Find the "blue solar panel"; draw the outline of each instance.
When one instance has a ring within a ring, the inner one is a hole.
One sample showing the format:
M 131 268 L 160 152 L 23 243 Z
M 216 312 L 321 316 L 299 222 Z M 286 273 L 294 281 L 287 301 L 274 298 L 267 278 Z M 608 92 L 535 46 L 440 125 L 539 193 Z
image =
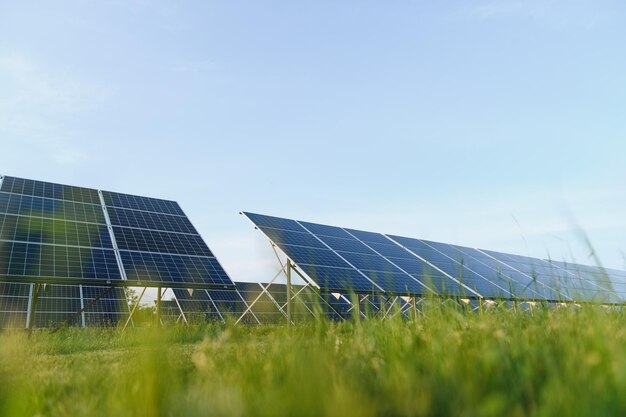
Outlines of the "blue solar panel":
M 562 281 L 563 272 L 549 266 L 550 265 L 539 259 L 526 257 L 515 255 L 483 250 L 483 252 L 491 256 L 502 264 L 514 271 L 522 273 L 530 282 L 526 285 L 533 291 L 538 294 L 538 299 L 553 301 L 564 301 L 571 300 L 571 296 L 564 291 L 559 290 L 560 286 L 559 282 Z
M 139 251 L 186 255 L 190 255 L 212 257 L 212 253 L 202 239 L 198 234 L 188 234 L 157 231 L 114 226 L 113 229 L 119 250 Z
M 127 278 L 144 284 L 149 283 L 169 282 L 168 284 L 177 286 L 187 283 L 191 287 L 200 287 L 208 285 L 227 287 L 234 285 L 204 241 L 186 217 L 176 202 L 103 191 L 103 196 Z
M 366 232 L 348 231 L 341 228 L 250 213 L 245 213 L 263 232 L 313 280 L 325 290 L 343 292 L 385 292 L 405 294 L 431 294 L 446 288 L 459 288 L 458 284 L 439 273 L 432 273 L 431 268 L 417 258 L 382 235 Z M 412 259 L 411 270 L 407 271 L 397 265 L 393 259 L 384 257 L 376 250 L 377 247 L 400 258 Z M 425 275 L 433 275 L 436 282 L 421 280 Z M 362 241 L 357 238 L 353 232 L 361 233 Z M 444 279 L 448 281 L 447 286 L 442 283 Z
M 535 299 L 542 299 L 538 292 L 532 290 L 532 280 L 528 277 L 519 272 L 512 269 L 476 249 L 451 245 L 444 245 L 449 247 L 450 254 L 456 262 L 465 266 L 494 284 L 498 290 L 504 290 L 503 295 L 499 298 L 524 299 L 530 300 Z M 428 242 L 429 245 L 435 248 L 443 248 L 442 244 L 434 242 Z
M 548 260 L 547 262 L 552 270 L 564 271 L 558 274 L 561 278 L 559 283 L 561 291 L 567 292 L 574 299 L 580 299 L 588 301 L 592 301 L 618 303 L 626 301 L 623 292 L 626 288 L 618 282 L 613 282 L 607 271 L 600 268 L 558 261 Z
M 622 302 L 626 301 L 626 271 L 617 270 L 613 269 L 604 268 L 600 273 L 602 274 L 602 280 L 606 280 L 608 277 L 609 283 L 607 285 L 609 289 L 615 291 L 618 296 Z
M 353 310 L 352 305 L 345 296 L 337 293 L 336 294 L 330 293 L 322 293 L 321 295 L 326 302 L 330 307 L 331 310 L 337 314 L 331 315 L 331 318 L 341 318 L 346 319 L 352 317 Z
M 558 302 L 567 301 L 589 301 L 607 303 L 620 303 L 626 301 L 626 272 L 556 262 L 409 238 L 317 224 L 250 213 L 243 213 L 262 231 L 298 266 L 325 291 L 348 293 L 348 291 L 416 295 L 434 294 L 461 297 Z
M 203 287 L 233 287 L 233 283 L 176 202 L 51 183 L 0 176 L 0 280 L 62 284 L 103 284 Z
M 378 291 L 379 289 L 370 279 L 358 271 L 346 264 L 346 267 L 337 268 L 311 264 L 298 264 L 299 267 L 315 282 L 322 288 L 329 291 L 342 291 L 349 292 L 353 291 L 370 292 Z
M 185 216 L 184 212 L 176 202 L 172 201 L 158 199 L 105 191 L 102 191 L 103 198 L 107 207 L 113 207 L 130 209 L 148 212 Z
M 207 290 L 210 296 L 221 315 L 224 318 L 230 317 L 236 319 L 240 317 L 246 310 L 248 306 L 242 298 L 238 291 L 230 289 L 228 290 L 218 290 L 210 289 L 212 290 Z M 245 318 L 247 322 L 254 322 L 255 320 L 253 316 Z
M 180 233 L 197 234 L 197 232 L 187 217 L 170 215 L 166 216 L 159 213 L 154 213 L 142 211 L 112 207 L 108 207 L 108 213 L 112 223 L 120 226 L 145 229 L 157 230 Z
M 249 213 L 244 214 L 257 226 L 264 229 L 269 228 L 283 230 L 287 230 L 301 232 L 306 232 L 306 230 L 295 221 L 289 219 L 285 219 L 269 216 L 259 214 Z
M 27 196 L 44 197 L 51 199 L 80 202 L 99 205 L 100 202 L 97 190 L 32 180 L 5 176 L 0 191 Z

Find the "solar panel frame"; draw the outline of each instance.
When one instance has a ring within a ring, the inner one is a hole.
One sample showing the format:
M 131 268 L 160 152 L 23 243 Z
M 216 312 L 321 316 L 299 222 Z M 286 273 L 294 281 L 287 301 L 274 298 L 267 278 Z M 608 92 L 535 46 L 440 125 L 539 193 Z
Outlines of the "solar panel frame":
M 278 303 L 265 289 L 262 283 L 240 282 L 236 282 L 237 289 L 246 303 L 250 308 L 256 318 L 262 323 L 274 323 L 281 322 L 286 319 L 286 314 L 280 307 Z

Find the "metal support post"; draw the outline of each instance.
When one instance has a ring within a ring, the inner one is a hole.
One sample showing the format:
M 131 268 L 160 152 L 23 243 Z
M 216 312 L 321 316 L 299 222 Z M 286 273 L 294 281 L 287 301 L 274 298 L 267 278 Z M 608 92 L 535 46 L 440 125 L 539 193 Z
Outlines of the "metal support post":
M 38 300 L 40 294 L 41 288 L 41 284 L 37 283 L 36 282 L 32 299 L 31 308 L 28 326 L 28 335 L 30 338 L 35 323 L 37 306 Z
M 291 281 L 291 273 L 292 265 L 290 260 L 287 260 L 286 278 L 287 284 L 287 316 L 288 326 L 291 327 L 292 323 L 292 302 L 291 297 L 292 292 Z
M 157 327 L 161 327 L 161 306 L 162 288 L 158 286 L 157 296 L 156 307 L 156 311 Z
M 135 304 L 130 312 L 129 316 L 122 330 L 123 332 L 131 321 L 134 313 L 137 308 L 138 307 L 145 292 L 147 287 L 144 287 L 140 295 Z

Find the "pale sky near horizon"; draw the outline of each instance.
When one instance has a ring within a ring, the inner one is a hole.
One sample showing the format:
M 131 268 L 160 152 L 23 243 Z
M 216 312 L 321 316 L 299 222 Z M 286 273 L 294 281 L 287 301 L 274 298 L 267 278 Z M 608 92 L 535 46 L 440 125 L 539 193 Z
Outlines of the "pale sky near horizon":
M 238 212 L 247 211 L 534 256 L 594 263 L 580 231 L 584 230 L 606 267 L 624 268 L 626 245 L 626 24 L 626 5 L 620 1 L 548 0 L 454 1 L 224 1 L 170 2 L 145 0 L 32 2 L 0 0 L 0 173 L 10 175 L 177 200 L 235 281 L 268 281 L 278 269 L 267 241 Z

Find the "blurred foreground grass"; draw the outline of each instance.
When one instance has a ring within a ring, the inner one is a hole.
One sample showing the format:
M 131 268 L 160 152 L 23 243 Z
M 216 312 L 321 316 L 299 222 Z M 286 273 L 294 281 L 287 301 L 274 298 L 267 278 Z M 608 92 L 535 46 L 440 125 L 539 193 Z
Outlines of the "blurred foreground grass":
M 255 327 L 219 325 L 132 329 L 69 329 L 53 334 L 41 330 L 28 339 L 23 332 L 0 333 L 0 416 L 312 416 L 454 416 L 605 416 L 626 414 L 626 312 L 595 307 L 552 309 L 537 308 L 534 313 L 497 310 L 472 315 L 434 303 L 414 320 L 369 320 L 341 323 L 319 322 L 288 328 L 284 326 L 263 326 Z

